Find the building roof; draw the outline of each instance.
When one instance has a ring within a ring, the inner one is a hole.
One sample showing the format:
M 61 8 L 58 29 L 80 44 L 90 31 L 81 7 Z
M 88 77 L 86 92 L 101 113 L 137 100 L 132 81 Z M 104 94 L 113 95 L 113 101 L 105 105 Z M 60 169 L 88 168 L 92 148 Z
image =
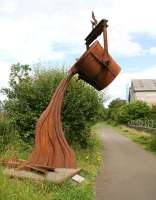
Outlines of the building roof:
M 156 91 L 156 79 L 133 79 L 132 82 L 132 89 L 135 91 Z

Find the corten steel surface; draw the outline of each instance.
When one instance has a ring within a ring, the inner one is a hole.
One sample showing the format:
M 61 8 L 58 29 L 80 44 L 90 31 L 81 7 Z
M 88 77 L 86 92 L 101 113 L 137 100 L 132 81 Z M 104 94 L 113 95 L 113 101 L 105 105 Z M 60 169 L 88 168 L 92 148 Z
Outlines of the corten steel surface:
M 121 70 L 119 66 L 108 53 L 107 32 L 107 20 L 101 20 L 97 25 L 97 21 L 95 18 L 94 13 L 92 13 L 92 20 L 93 29 L 90 34 L 86 38 L 86 44 L 87 50 L 73 66 L 70 70 L 66 78 L 61 81 L 54 94 L 47 108 L 41 115 L 36 125 L 35 136 L 35 146 L 30 156 L 27 161 L 23 162 L 16 162 L 19 164 L 18 169 L 32 170 L 41 173 L 45 173 L 48 171 L 52 171 L 56 168 L 76 168 L 76 163 L 74 151 L 70 147 L 66 141 L 62 127 L 61 118 L 61 108 L 63 100 L 64 94 L 72 77 L 78 72 L 80 78 L 91 85 L 98 90 L 101 90 L 111 83 Z M 103 34 L 104 49 L 98 41 L 93 42 L 102 32 Z
M 107 20 L 101 20 L 86 38 L 86 44 L 87 50 L 74 65 L 77 69 L 79 76 L 79 78 L 84 80 L 84 81 L 88 83 L 98 90 L 102 90 L 103 89 L 110 84 L 119 73 L 121 69 L 120 68 L 120 67 L 114 60 L 110 55 L 108 52 L 107 31 Z M 104 49 L 97 40 L 89 47 L 89 45 L 102 33 L 103 33 L 103 35 Z
M 44 112 L 41 115 L 37 123 L 36 127 L 36 131 L 35 146 L 32 153 L 29 158 L 24 164 L 25 165 L 20 167 L 25 169 L 25 166 L 36 166 L 34 167 L 40 166 L 52 168 L 76 168 L 76 164 L 74 151 L 70 148 L 65 138 L 62 127 L 61 118 L 61 107 L 65 91 L 72 77 L 75 73 L 75 71 L 71 70 L 70 70 L 66 78 L 65 78 L 61 81 L 54 94 L 48 106 Z
M 95 41 L 90 47 L 81 57 L 76 63 L 75 66 L 77 69 L 79 76 L 79 78 L 84 80 L 84 81 L 88 83 L 98 90 L 102 90 L 103 89 L 111 83 L 118 74 L 120 72 L 120 68 L 118 64 L 114 61 L 112 57 L 109 54 L 109 58 L 106 62 L 107 64 L 103 61 L 104 59 L 104 50 L 103 48 L 98 41 Z

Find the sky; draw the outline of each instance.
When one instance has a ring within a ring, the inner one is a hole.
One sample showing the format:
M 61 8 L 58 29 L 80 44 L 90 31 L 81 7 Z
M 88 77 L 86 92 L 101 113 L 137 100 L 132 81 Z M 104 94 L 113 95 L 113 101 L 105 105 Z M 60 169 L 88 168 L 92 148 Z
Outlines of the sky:
M 80 57 L 85 50 L 85 43 L 84 39 L 91 30 L 91 25 L 90 21 L 91 17 L 91 11 L 93 10 L 98 21 L 103 18 L 108 19 L 108 42 L 109 52 L 119 65 L 121 66 L 122 70 L 119 75 L 106 89 L 110 99 L 119 98 L 126 98 L 128 85 L 130 85 L 131 79 L 144 78 L 156 78 L 156 11 L 155 13 L 156 4 L 156 0 L 100 0 L 90 0 L 86 1 L 78 0 L 76 1 L 70 0 L 0 0 L 0 88 L 8 85 L 10 66 L 18 62 L 22 64 L 29 64 L 32 66 L 40 62 L 45 67 L 49 66 L 60 67 L 64 66 L 68 68 L 75 62 L 75 59 Z M 1 100 L 4 97 L 0 96 Z

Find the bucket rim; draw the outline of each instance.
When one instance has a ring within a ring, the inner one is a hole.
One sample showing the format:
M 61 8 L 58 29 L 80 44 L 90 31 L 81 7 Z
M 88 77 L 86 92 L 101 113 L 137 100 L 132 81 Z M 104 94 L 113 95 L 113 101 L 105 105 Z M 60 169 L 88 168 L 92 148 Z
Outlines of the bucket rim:
M 76 62 L 76 63 L 73 65 L 77 67 L 78 63 L 82 61 L 92 50 L 93 49 L 97 46 L 98 46 L 103 49 L 104 52 L 104 50 L 99 41 L 97 40 L 94 42 L 93 43 L 89 48 L 89 49 L 86 50 L 80 57 Z

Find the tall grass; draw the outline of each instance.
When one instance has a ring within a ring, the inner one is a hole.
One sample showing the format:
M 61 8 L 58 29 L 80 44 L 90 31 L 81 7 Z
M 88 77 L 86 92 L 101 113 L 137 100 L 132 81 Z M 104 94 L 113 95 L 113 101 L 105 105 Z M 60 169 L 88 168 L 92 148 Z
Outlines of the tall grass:
M 82 184 L 78 184 L 71 180 L 71 179 L 60 185 L 54 184 L 47 182 L 40 182 L 36 183 L 31 181 L 25 180 L 11 179 L 3 175 L 3 167 L 0 167 L 0 200 L 59 200 L 91 200 L 95 199 L 95 195 L 94 191 L 95 181 L 99 168 L 101 164 L 102 156 L 102 144 L 97 133 L 99 130 L 96 126 L 92 131 L 94 137 L 91 144 L 87 149 L 83 149 L 77 146 L 72 147 L 75 149 L 77 159 L 78 167 L 82 168 L 80 175 L 84 176 L 85 180 Z M 18 140 L 18 141 L 12 143 L 8 145 L 4 152 L 1 152 L 1 156 L 7 158 L 15 155 L 19 158 L 26 159 L 30 152 L 32 147 L 22 141 Z
M 156 153 L 156 135 L 152 133 L 150 134 L 149 132 L 139 131 L 135 129 L 126 127 L 127 126 L 122 125 L 118 125 L 116 128 L 120 131 L 120 133 L 128 137 L 134 141 L 135 142 L 142 145 L 144 148 L 152 152 Z

